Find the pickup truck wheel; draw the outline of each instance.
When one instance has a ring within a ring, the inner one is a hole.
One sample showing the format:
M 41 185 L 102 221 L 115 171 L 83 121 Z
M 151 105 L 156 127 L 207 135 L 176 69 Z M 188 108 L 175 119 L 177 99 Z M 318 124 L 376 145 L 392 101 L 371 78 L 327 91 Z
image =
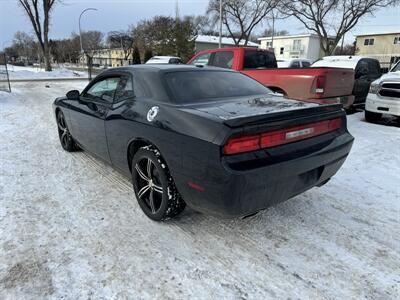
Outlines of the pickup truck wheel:
M 138 150 L 132 161 L 132 178 L 135 194 L 140 207 L 149 218 L 156 221 L 160 221 L 175 217 L 183 211 L 186 205 L 176 188 L 167 166 L 158 150 L 150 146 L 146 146 Z
M 379 121 L 381 119 L 382 115 L 381 113 L 376 113 L 365 110 L 365 117 L 366 121 L 373 123 L 375 123 Z
M 64 115 L 62 111 L 57 112 L 57 122 L 59 138 L 63 149 L 69 152 L 72 152 L 79 149 L 79 148 L 73 139 L 69 131 Z

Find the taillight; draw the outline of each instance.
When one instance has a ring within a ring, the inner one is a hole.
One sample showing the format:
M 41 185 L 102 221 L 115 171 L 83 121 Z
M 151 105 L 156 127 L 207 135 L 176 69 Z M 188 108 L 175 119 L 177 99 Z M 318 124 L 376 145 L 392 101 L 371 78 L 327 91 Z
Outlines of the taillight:
M 316 79 L 316 84 L 315 93 L 324 93 L 324 90 L 326 81 L 326 77 L 324 76 L 318 76 Z
M 276 130 L 269 132 L 246 136 L 237 137 L 229 139 L 223 150 L 224 154 L 232 154 L 248 152 L 290 143 L 316 136 L 336 130 L 341 127 L 341 121 L 340 117 L 335 119 L 322 121 L 314 123 L 302 125 L 294 127 Z
M 247 152 L 256 150 L 260 148 L 260 144 L 259 142 L 260 138 L 259 135 L 253 135 L 251 136 L 247 136 L 235 138 L 230 139 L 226 145 L 224 147 L 224 154 L 229 154 Z

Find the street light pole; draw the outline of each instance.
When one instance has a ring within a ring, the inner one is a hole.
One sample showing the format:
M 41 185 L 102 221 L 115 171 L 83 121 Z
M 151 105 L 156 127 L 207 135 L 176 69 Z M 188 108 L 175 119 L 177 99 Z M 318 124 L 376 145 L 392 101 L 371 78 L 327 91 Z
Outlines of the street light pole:
M 219 48 L 222 48 L 222 0 L 218 1 L 220 2 L 219 5 L 220 3 L 219 12 L 219 18 L 220 16 L 219 21 Z
M 84 9 L 81 13 L 79 17 L 79 31 L 80 41 L 81 53 L 83 53 L 84 52 L 83 47 L 82 39 L 81 24 L 81 18 L 83 14 L 87 11 L 91 10 L 93 11 L 97 11 L 97 9 L 95 8 L 88 8 Z

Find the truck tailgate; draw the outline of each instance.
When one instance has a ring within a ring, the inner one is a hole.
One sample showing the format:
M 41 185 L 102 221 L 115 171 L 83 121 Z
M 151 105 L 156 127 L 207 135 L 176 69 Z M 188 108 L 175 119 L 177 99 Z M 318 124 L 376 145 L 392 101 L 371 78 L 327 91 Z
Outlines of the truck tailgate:
M 273 90 L 282 90 L 287 97 L 292 99 L 303 100 L 338 97 L 351 95 L 354 82 L 354 71 L 350 69 L 336 68 L 314 68 L 294 68 L 296 69 L 291 68 L 250 70 L 243 70 L 241 72 L 255 79 Z M 317 78 L 319 77 L 324 79 L 324 89 L 322 93 L 316 93 L 317 83 Z
M 351 95 L 352 93 L 354 82 L 354 72 L 352 69 L 338 68 L 310 68 L 313 69 L 320 69 L 324 74 L 326 78 L 324 90 L 323 97 L 336 97 L 342 95 L 338 95 L 338 90 L 344 95 Z

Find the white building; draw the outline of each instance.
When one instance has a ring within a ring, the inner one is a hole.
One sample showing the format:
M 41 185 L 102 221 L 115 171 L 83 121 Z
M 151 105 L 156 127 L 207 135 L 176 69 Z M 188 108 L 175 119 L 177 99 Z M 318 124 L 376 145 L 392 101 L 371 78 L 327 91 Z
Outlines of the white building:
M 217 36 L 203 35 L 198 35 L 195 40 L 195 52 L 198 53 L 205 50 L 218 48 L 219 44 L 219 37 Z M 222 37 L 221 41 L 221 45 L 223 48 L 230 47 L 236 47 L 233 39 L 231 38 L 226 37 Z M 251 47 L 258 48 L 260 45 L 256 43 L 249 41 L 247 45 L 247 47 Z M 239 46 L 244 46 L 244 41 L 242 41 Z
M 272 37 L 264 37 L 257 39 L 261 42 L 260 48 L 267 49 L 274 48 L 275 55 L 277 59 L 306 58 L 315 61 L 324 56 L 320 46 L 319 37 L 315 34 L 301 34 L 297 35 L 277 36 L 273 36 L 273 43 L 272 41 Z

